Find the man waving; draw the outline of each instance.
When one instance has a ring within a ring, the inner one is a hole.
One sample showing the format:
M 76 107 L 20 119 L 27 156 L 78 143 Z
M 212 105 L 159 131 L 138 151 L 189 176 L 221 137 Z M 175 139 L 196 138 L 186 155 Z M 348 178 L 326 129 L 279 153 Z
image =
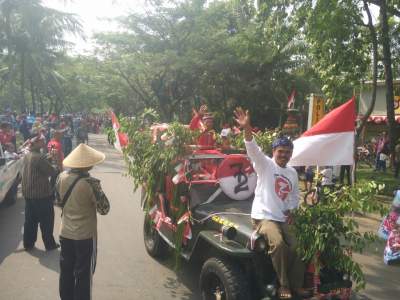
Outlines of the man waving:
M 297 256 L 294 236 L 290 233 L 289 228 L 292 210 L 296 209 L 299 204 L 299 193 L 297 172 L 291 167 L 287 165 L 291 157 L 293 148 L 293 143 L 286 137 L 277 138 L 272 144 L 273 152 L 273 157 L 272 159 L 265 155 L 256 143 L 253 138 L 249 112 L 245 111 L 241 108 L 237 108 L 234 112 L 238 125 L 244 129 L 245 139 L 245 144 L 248 156 L 252 160 L 254 168 L 258 176 L 255 197 L 253 202 L 251 216 L 256 229 L 259 234 L 263 235 L 269 244 L 269 253 L 280 283 L 280 287 L 278 295 L 281 299 L 288 299 L 292 298 L 292 291 L 300 296 L 308 296 L 307 291 L 302 288 L 304 279 L 304 265 L 300 258 Z

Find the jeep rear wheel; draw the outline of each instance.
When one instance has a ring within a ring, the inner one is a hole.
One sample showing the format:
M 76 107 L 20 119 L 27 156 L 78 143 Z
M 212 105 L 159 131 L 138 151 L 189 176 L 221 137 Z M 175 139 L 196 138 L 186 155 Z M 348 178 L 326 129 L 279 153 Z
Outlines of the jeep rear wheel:
M 250 299 L 250 296 L 247 281 L 243 273 L 238 266 L 226 260 L 215 258 L 210 258 L 203 265 L 200 276 L 200 285 L 202 300 L 229 300 Z
M 154 227 L 154 225 L 148 214 L 146 214 L 144 220 L 143 232 L 145 248 L 149 255 L 155 258 L 162 258 L 166 255 L 168 250 L 168 246 L 166 242 L 164 241 L 158 232 Z

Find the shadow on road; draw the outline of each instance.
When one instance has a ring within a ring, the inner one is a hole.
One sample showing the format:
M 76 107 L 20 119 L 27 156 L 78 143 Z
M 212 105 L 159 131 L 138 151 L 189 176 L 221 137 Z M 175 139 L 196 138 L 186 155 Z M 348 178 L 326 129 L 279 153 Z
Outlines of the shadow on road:
M 200 293 L 198 286 L 198 283 L 201 265 L 197 264 L 193 264 L 189 263 L 183 259 L 180 259 L 179 265 L 180 266 L 176 267 L 175 256 L 171 250 L 167 259 L 162 261 L 157 261 L 165 267 L 173 271 L 176 275 L 176 277 L 166 277 L 163 286 L 169 291 L 169 295 L 167 295 L 166 299 L 193 300 L 201 300 Z M 182 293 L 177 293 L 177 291 L 180 286 L 184 286 L 191 292 L 185 292 L 182 296 Z
M 25 207 L 23 198 L 19 196 L 15 204 L 8 206 L 2 204 L 0 207 L 0 265 L 1 265 L 5 258 L 17 250 L 18 246 L 22 240 L 23 236 L 22 231 L 24 223 L 24 211 Z
M 60 251 L 58 250 L 48 251 L 40 250 L 42 249 L 33 248 L 32 250 L 28 252 L 31 256 L 38 258 L 40 264 L 45 267 L 57 273 L 59 273 L 59 263 Z

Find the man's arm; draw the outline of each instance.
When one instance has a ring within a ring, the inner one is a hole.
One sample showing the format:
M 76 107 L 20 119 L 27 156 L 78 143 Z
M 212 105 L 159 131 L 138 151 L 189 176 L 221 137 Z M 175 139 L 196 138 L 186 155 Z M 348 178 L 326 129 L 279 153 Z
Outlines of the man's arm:
M 38 165 L 39 171 L 44 175 L 49 177 L 57 174 L 57 170 L 54 168 L 44 154 L 43 156 L 41 156 L 38 162 L 37 161 Z
M 269 162 L 269 161 L 265 155 L 257 144 L 253 138 L 252 129 L 250 122 L 250 115 L 248 109 L 245 113 L 242 108 L 238 107 L 234 112 L 235 116 L 235 120 L 238 124 L 244 131 L 245 144 L 247 153 L 249 157 L 254 164 L 254 168 L 259 175 L 262 170 L 262 165 Z
M 107 215 L 110 209 L 110 204 L 108 199 L 104 193 L 102 189 L 100 184 L 100 180 L 91 177 L 87 179 L 88 182 L 91 186 L 93 190 L 95 198 L 96 209 L 97 211 L 100 215 Z

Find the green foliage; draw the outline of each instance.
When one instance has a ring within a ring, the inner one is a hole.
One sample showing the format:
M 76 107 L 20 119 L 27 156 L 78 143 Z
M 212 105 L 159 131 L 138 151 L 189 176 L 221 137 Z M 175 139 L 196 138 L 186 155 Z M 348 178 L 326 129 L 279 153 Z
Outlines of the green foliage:
M 298 250 L 305 261 L 309 262 L 313 261 L 317 263 L 317 267 L 330 267 L 344 272 L 345 274 L 349 274 L 356 284 L 357 289 L 365 287 L 365 280 L 360 265 L 353 261 L 351 254 L 353 252 L 362 252 L 367 245 L 375 240 L 375 234 L 370 232 L 360 233 L 358 229 L 358 224 L 352 217 L 354 213 L 364 213 L 379 212 L 382 216 L 386 211 L 386 207 L 375 199 L 376 194 L 385 187 L 374 182 L 368 182 L 351 187 L 345 186 L 338 191 L 325 194 L 322 201 L 316 206 L 309 207 L 304 204 L 296 211 L 294 221 L 296 235 L 298 242 Z
M 121 120 L 121 128 L 124 128 L 124 132 L 128 132 L 129 141 L 129 145 L 125 148 L 124 153 L 125 159 L 128 165 L 128 173 L 133 179 L 135 189 L 144 184 L 148 193 L 148 200 L 152 201 L 156 193 L 162 190 L 164 181 L 166 175 L 174 173 L 173 170 L 178 159 L 184 156 L 186 152 L 186 145 L 192 144 L 195 134 L 185 126 L 177 122 L 171 123 L 166 131 L 157 134 L 157 140 L 153 141 L 152 131 L 150 129 L 145 118 L 149 116 L 149 112 L 136 118 L 128 119 L 126 118 Z
M 121 26 L 125 29 L 124 33 L 97 34 L 98 51 L 104 59 L 100 71 L 112 79 L 104 83 L 104 87 L 115 92 L 105 97 L 110 106 L 121 112 L 120 107 L 133 108 L 140 112 L 146 107 L 154 107 L 163 121 L 179 120 L 183 122 L 189 122 L 192 107 L 197 107 L 204 102 L 212 111 L 216 112 L 221 123 L 231 119 L 231 113 L 236 106 L 245 104 L 252 108 L 254 121 L 259 127 L 273 127 L 278 125 L 280 114 L 284 113 L 284 107 L 287 97 L 294 87 L 299 92 L 295 102 L 300 106 L 305 95 L 311 91 L 308 84 L 309 80 L 304 78 L 304 72 L 295 72 L 303 62 L 303 57 L 297 54 L 305 49 L 303 44 L 294 38 L 298 32 L 290 17 L 281 9 L 275 13 L 275 3 L 263 15 L 255 9 L 253 1 L 213 1 L 206 4 L 202 1 L 186 1 L 169 3 L 158 1 L 156 6 L 145 14 L 132 14 L 121 20 Z
M 159 193 L 165 193 L 165 184 L 166 176 L 176 173 L 174 169 L 178 163 L 179 158 L 182 158 L 186 153 L 186 145 L 190 145 L 196 136 L 196 134 L 185 126 L 177 122 L 172 122 L 166 130 L 157 134 L 156 141 L 148 123 L 158 117 L 156 113 L 152 110 L 146 110 L 141 116 L 134 118 L 125 118 L 121 120 L 121 127 L 123 131 L 128 133 L 129 139 L 129 144 L 124 150 L 124 157 L 128 166 L 128 173 L 132 177 L 135 190 L 140 186 L 144 188 L 146 192 L 146 210 L 150 209 Z M 180 199 L 178 191 L 179 186 L 174 186 L 172 203 L 171 218 L 175 222 L 181 217 L 186 210 L 186 205 Z M 176 265 L 178 268 L 179 262 L 179 255 L 182 245 L 184 223 L 180 223 L 175 234 Z
M 275 130 L 268 130 L 266 131 L 262 131 L 253 134 L 255 140 L 265 154 L 272 156 L 272 143 L 275 138 L 279 136 L 279 131 Z M 243 131 L 239 134 L 234 136 L 231 143 L 235 148 L 239 149 L 243 149 L 245 148 L 244 139 L 244 133 Z

